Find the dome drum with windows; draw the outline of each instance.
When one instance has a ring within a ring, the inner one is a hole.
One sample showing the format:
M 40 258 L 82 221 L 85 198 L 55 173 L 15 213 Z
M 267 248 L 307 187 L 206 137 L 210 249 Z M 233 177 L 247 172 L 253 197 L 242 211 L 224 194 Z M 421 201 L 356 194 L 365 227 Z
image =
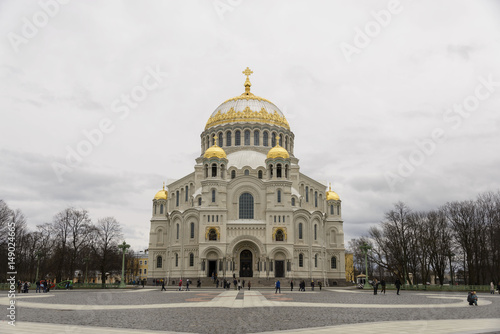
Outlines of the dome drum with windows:
M 342 214 L 342 202 L 333 189 L 301 172 L 298 159 L 294 154 L 294 135 L 284 115 L 273 103 L 250 92 L 251 85 L 249 77 L 253 72 L 247 67 L 242 73 L 246 76 L 244 93 L 225 101 L 212 113 L 201 134 L 201 150 L 195 161 L 194 168 L 170 183 L 156 194 L 153 201 L 149 243 L 148 280 L 169 277 L 168 283 L 181 277 L 199 277 L 203 284 L 212 284 L 211 276 L 243 278 L 254 286 L 271 286 L 277 277 L 281 280 L 321 280 L 324 285 L 346 285 L 344 237 Z M 322 161 L 311 161 L 310 167 L 321 165 Z M 312 123 L 318 118 L 310 117 Z

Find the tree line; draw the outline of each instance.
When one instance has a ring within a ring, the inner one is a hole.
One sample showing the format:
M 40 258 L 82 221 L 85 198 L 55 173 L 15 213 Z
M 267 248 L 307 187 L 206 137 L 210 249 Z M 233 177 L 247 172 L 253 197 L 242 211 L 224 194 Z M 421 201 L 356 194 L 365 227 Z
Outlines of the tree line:
M 365 243 L 372 247 L 368 254 L 369 276 L 392 278 L 398 278 L 402 281 L 410 279 L 409 284 L 425 284 L 435 277 L 438 284 L 457 283 L 468 285 L 481 285 L 488 284 L 493 280 L 496 284 L 500 279 L 500 192 L 483 192 L 474 200 L 448 202 L 442 206 L 430 211 L 414 211 L 405 203 L 398 201 L 390 211 L 385 213 L 384 221 L 370 228 L 367 236 L 351 240 L 348 247 L 354 254 L 354 263 L 358 273 L 365 273 L 364 255 L 359 247 Z
M 49 278 L 58 282 L 68 279 L 72 280 L 78 270 L 82 275 L 82 282 L 85 275 L 84 271 L 88 269 L 89 277 L 96 277 L 96 273 L 113 273 L 121 273 L 122 255 L 121 251 L 117 246 L 123 239 L 122 229 L 118 221 L 112 217 L 106 217 L 99 219 L 95 223 L 90 219 L 88 211 L 83 209 L 67 208 L 57 213 L 51 222 L 38 225 L 31 231 L 27 226 L 26 219 L 20 210 L 11 210 L 4 201 L 0 199 L 0 269 L 0 282 L 5 282 L 7 278 L 8 252 L 8 223 L 15 223 L 15 263 L 18 280 L 35 282 L 37 268 L 39 268 L 38 279 Z M 105 278 L 101 283 L 105 285 Z

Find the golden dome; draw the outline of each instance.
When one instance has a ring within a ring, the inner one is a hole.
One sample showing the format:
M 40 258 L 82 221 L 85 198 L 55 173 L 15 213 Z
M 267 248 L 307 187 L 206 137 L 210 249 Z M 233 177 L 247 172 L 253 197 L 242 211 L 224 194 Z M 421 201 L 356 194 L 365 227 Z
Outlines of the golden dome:
M 339 195 L 335 192 L 331 190 L 331 184 L 329 187 L 329 191 L 326 192 L 326 199 L 327 201 L 332 200 L 336 200 L 336 201 L 340 200 L 340 199 Z
M 267 155 L 267 159 L 271 159 L 280 158 L 287 159 L 289 158 L 289 154 L 287 150 L 279 145 L 279 136 L 276 136 L 276 146 L 269 150 L 268 154 Z
M 165 190 L 165 184 L 163 184 L 163 190 L 158 191 L 154 197 L 154 200 L 162 199 L 167 200 L 168 196 L 168 191 Z
M 209 158 L 216 157 L 220 159 L 223 158 L 227 158 L 227 156 L 225 152 L 222 148 L 217 145 L 217 141 L 218 137 L 216 135 L 214 138 L 214 145 L 206 150 L 204 154 L 204 158 Z
M 245 93 L 227 100 L 218 107 L 212 114 L 206 124 L 205 130 L 218 125 L 237 122 L 250 122 L 263 123 L 275 125 L 290 129 L 288 122 L 278 107 L 268 100 L 257 96 L 250 92 L 251 83 L 248 76 L 253 73 L 248 67 L 243 73 L 247 76 L 245 83 Z

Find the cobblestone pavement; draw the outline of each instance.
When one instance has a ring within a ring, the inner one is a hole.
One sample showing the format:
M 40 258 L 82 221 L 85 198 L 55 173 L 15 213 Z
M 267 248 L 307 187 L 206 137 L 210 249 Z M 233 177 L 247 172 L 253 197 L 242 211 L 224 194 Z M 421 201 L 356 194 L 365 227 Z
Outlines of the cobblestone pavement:
M 423 333 L 434 332 L 438 328 L 444 333 L 500 331 L 500 295 L 479 294 L 479 307 L 468 306 L 465 293 L 405 292 L 398 296 L 394 291 L 375 296 L 369 291 L 334 289 L 313 292 L 283 291 L 275 295 L 274 290 L 266 289 L 236 291 L 232 290 L 200 289 L 161 292 L 157 289 L 141 289 L 137 290 L 81 290 L 57 291 L 46 294 L 21 294 L 16 297 L 16 315 L 19 326 L 7 326 L 5 321 L 1 323 L 0 333 L 89 333 L 88 329 L 79 326 L 90 326 L 98 333 L 106 333 L 107 329 L 102 327 L 137 329 L 148 331 L 165 331 L 199 333 L 248 333 L 287 330 L 302 333 L 321 331 L 330 332 L 337 329 L 343 332 L 347 328 L 330 326 L 350 326 L 366 333 L 402 333 L 404 326 L 408 326 L 408 333 Z M 0 303 L 5 311 L 8 300 L 6 293 L 0 293 Z M 457 325 L 463 320 L 468 320 L 467 326 Z M 57 326 L 49 324 L 78 325 L 78 326 Z M 50 330 L 42 326 L 54 326 Z M 44 323 L 34 327 L 35 322 Z

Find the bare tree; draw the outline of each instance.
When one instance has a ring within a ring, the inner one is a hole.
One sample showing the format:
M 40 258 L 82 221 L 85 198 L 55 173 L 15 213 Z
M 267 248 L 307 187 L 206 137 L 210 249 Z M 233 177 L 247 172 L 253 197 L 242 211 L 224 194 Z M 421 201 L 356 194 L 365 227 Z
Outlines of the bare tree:
M 99 219 L 97 224 L 93 230 L 91 246 L 98 261 L 98 267 L 101 271 L 102 283 L 102 287 L 105 288 L 106 272 L 119 268 L 119 261 L 116 261 L 118 253 L 119 255 L 118 243 L 123 237 L 120 224 L 112 217 L 104 217 L 106 218 Z

